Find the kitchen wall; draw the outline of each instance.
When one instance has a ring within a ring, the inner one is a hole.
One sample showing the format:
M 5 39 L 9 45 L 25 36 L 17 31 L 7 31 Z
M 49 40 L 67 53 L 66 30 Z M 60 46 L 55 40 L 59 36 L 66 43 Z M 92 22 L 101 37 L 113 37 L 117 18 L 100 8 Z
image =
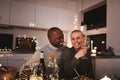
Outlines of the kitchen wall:
M 119 16 L 120 12 L 120 9 L 119 11 L 120 5 L 120 0 L 114 0 L 116 1 L 111 0 L 107 0 L 107 47 L 111 46 L 112 47 L 113 47 L 116 54 L 119 55 L 120 55 L 120 47 L 119 42 L 120 44 L 120 30 L 119 32 L 120 28 L 120 14 Z

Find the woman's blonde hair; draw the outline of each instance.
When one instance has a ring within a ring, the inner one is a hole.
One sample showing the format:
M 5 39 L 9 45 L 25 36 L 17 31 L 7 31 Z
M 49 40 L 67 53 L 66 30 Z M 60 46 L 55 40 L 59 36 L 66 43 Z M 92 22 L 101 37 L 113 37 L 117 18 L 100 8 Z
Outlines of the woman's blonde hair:
M 71 34 L 75 32 L 80 32 L 84 38 L 85 36 L 82 31 L 78 30 L 73 30 L 71 33 Z

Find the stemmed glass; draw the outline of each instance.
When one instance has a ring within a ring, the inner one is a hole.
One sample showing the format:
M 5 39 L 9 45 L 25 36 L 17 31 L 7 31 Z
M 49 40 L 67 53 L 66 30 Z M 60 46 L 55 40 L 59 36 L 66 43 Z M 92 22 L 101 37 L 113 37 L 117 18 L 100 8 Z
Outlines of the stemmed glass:
M 86 55 L 87 53 L 87 46 L 84 45 L 83 44 L 82 49 L 85 49 L 86 51 Z M 88 59 L 85 54 L 81 59 Z

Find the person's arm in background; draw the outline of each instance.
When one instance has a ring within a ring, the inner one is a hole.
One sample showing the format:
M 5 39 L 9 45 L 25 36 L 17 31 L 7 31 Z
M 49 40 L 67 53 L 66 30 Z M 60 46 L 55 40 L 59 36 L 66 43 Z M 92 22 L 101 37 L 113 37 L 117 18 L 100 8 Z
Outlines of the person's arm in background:
M 26 66 L 30 66 L 31 67 L 39 64 L 40 56 L 40 51 L 36 51 L 33 56 L 29 59 L 28 60 L 25 64 Z
M 34 66 L 38 65 L 39 64 L 40 54 L 39 56 L 40 51 L 36 51 L 32 56 L 32 57 L 29 58 L 27 62 L 22 65 L 20 69 L 20 74 L 26 67 L 29 71 L 29 69 L 34 68 Z

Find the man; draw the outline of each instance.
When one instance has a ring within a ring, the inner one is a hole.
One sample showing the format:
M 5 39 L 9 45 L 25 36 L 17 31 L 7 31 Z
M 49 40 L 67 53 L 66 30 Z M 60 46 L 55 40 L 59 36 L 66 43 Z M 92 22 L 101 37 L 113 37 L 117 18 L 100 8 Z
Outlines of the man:
M 49 66 L 49 62 L 51 59 L 51 57 L 52 59 L 54 55 L 54 59 L 55 57 L 58 65 L 61 64 L 61 60 L 59 60 L 61 55 L 61 51 L 65 49 L 65 47 L 63 47 L 64 40 L 64 36 L 62 31 L 58 28 L 56 27 L 54 27 L 49 29 L 47 34 L 50 44 L 48 44 L 42 48 L 38 51 L 36 51 L 34 55 L 24 64 L 24 66 L 22 66 L 21 71 L 25 68 L 25 66 L 29 66 L 29 67 L 33 68 L 37 65 L 39 64 L 40 60 L 40 52 L 43 51 L 44 53 L 44 58 L 46 66 Z

